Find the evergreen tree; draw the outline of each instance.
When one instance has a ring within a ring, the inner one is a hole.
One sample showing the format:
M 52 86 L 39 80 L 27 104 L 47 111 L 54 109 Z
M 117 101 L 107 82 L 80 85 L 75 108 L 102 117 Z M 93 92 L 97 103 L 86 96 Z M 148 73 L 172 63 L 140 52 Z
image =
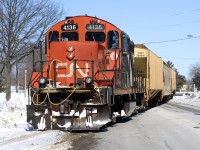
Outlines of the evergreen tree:
M 174 66 L 173 62 L 172 62 L 168 60 L 166 63 L 170 68 L 175 69 Z
M 177 85 L 177 89 L 179 89 L 186 83 L 186 79 L 184 75 L 179 74 L 179 73 L 176 69 L 176 79 Z

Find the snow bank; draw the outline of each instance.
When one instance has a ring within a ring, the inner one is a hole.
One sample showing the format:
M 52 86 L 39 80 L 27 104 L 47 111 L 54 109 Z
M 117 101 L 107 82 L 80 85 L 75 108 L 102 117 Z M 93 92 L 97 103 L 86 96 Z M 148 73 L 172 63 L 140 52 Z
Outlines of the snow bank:
M 200 93 L 197 93 L 192 92 L 188 93 L 178 93 L 176 94 L 181 96 L 174 96 L 174 98 L 170 101 L 177 103 L 181 103 L 190 105 L 200 107 Z
M 0 128 L 26 128 L 27 124 L 26 123 L 26 105 L 28 101 L 27 98 L 24 97 L 24 94 L 12 93 L 11 95 L 11 99 L 8 101 L 6 101 L 5 97 L 5 93 L 0 93 Z
M 11 150 L 28 149 L 32 150 L 41 149 L 47 150 L 52 149 L 67 149 L 71 148 L 71 140 L 67 140 L 65 139 L 65 142 L 61 142 L 63 141 L 63 137 L 66 138 L 69 134 L 69 133 L 58 131 L 52 130 L 54 131 L 48 131 L 44 132 L 38 131 L 34 131 L 26 130 L 27 128 L 26 117 L 26 105 L 28 102 L 27 98 L 25 98 L 23 93 L 20 94 L 14 93 L 11 94 L 11 99 L 7 102 L 5 98 L 5 93 L 0 93 L 0 150 L 4 150 L 8 149 Z M 57 147 L 60 146 L 59 148 Z

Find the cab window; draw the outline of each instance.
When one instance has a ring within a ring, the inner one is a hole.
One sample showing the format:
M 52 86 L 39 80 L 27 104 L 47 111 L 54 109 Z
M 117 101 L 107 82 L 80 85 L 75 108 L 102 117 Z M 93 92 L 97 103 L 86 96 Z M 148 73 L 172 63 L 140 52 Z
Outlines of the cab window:
M 85 41 L 90 41 L 103 42 L 101 43 L 105 42 L 105 33 L 103 32 L 86 32 L 85 37 Z
M 109 31 L 108 34 L 108 49 L 117 49 L 119 46 L 119 35 L 117 31 L 111 30 L 113 31 Z
M 59 35 L 58 31 L 50 31 L 49 34 L 49 41 L 52 42 L 59 41 Z
M 62 32 L 61 37 L 62 41 L 78 41 L 78 33 L 76 32 Z

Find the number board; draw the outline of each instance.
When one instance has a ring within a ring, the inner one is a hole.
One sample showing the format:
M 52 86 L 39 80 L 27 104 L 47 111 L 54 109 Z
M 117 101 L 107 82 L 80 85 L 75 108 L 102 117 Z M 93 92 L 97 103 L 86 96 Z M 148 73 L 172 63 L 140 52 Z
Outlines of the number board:
M 64 24 L 66 25 L 62 25 L 61 28 L 63 31 L 76 30 L 78 29 L 78 25 L 76 24 Z
M 104 30 L 105 28 L 106 27 L 102 24 L 87 24 L 86 27 L 87 30 Z

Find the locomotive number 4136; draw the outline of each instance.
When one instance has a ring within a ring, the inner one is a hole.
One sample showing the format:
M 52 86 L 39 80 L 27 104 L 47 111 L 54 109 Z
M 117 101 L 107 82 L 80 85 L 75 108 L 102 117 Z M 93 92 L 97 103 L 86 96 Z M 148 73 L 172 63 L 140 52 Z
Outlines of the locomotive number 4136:
M 103 24 L 87 24 L 86 27 L 87 30 L 104 30 L 104 28 L 105 28 Z
M 77 30 L 78 29 L 78 25 L 76 24 L 72 24 L 68 25 L 63 25 L 62 24 L 61 29 L 65 31 L 72 30 Z

